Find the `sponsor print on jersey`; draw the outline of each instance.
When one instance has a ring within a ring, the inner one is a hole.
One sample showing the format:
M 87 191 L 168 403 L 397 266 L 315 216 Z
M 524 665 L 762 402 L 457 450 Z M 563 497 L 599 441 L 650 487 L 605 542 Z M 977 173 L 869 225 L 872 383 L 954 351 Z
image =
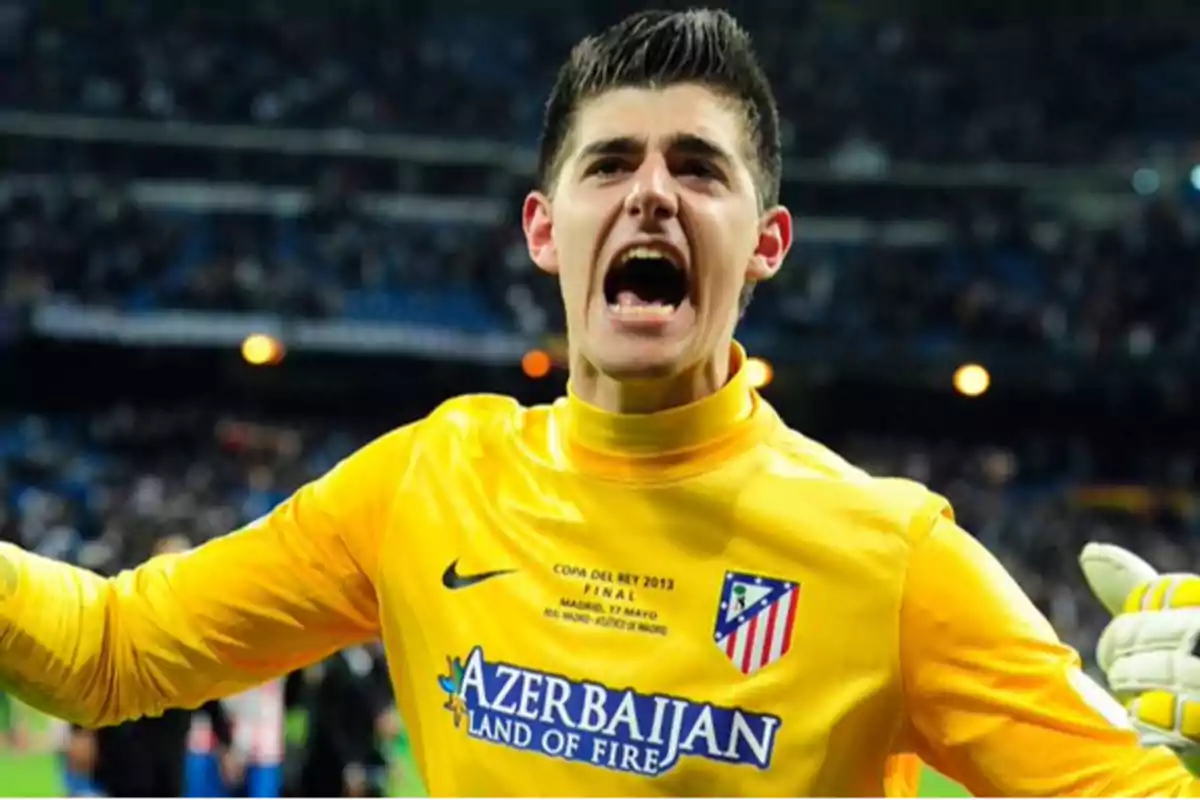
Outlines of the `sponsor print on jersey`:
M 464 727 L 471 738 L 616 771 L 651 776 L 664 775 L 685 756 L 766 769 L 770 765 L 781 722 L 778 717 L 666 695 L 641 693 L 631 688 L 620 689 L 504 663 L 487 661 L 481 648 L 476 646 L 465 660 L 448 658 L 449 675 L 439 676 L 439 687 L 449 695 L 444 708 L 452 713 L 455 727 Z
M 798 584 L 757 575 L 733 572 L 726 572 L 714 627 L 714 643 L 742 673 L 749 675 L 781 658 L 791 649 L 800 588 Z

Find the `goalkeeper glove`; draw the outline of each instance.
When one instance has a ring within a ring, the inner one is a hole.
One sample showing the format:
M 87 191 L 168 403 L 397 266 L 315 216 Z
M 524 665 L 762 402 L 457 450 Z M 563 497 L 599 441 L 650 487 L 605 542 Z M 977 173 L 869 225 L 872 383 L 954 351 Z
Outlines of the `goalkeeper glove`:
M 1086 579 L 1098 599 L 1115 617 L 1102 633 L 1097 649 L 1097 661 L 1117 699 L 1125 705 L 1143 746 L 1166 746 L 1175 752 L 1191 773 L 1200 776 L 1200 576 L 1192 574 L 1158 574 L 1149 564 L 1134 554 L 1117 546 L 1091 543 L 1084 548 L 1079 559 Z

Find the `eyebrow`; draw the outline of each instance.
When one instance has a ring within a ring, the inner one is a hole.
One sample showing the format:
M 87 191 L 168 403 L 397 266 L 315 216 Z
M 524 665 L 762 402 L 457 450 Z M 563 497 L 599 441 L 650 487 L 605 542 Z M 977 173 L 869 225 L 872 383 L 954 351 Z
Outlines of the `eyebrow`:
M 676 133 L 669 137 L 667 144 L 667 150 L 704 158 L 723 161 L 727 163 L 732 162 L 732 156 L 721 147 L 708 139 L 689 133 Z M 631 156 L 643 154 L 647 146 L 646 140 L 633 137 L 615 137 L 591 142 L 582 149 L 580 157 L 584 159 L 600 156 Z

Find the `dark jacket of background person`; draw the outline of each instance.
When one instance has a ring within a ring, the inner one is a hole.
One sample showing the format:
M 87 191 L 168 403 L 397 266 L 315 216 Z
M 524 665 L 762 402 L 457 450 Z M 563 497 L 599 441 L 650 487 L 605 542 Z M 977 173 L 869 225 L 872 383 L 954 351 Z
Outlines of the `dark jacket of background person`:
M 393 706 L 385 662 L 378 647 L 349 648 L 310 669 L 307 695 L 308 727 L 296 795 L 305 797 L 338 796 L 384 796 L 387 758 L 380 748 L 380 725 Z
M 145 718 L 94 731 L 96 745 L 96 761 L 92 776 L 96 785 L 110 797 L 181 797 L 183 789 L 183 770 L 188 736 L 194 712 L 172 708 L 159 717 Z M 215 736 L 222 746 L 228 746 L 231 740 L 228 717 L 219 701 L 211 701 L 199 710 L 209 714 Z

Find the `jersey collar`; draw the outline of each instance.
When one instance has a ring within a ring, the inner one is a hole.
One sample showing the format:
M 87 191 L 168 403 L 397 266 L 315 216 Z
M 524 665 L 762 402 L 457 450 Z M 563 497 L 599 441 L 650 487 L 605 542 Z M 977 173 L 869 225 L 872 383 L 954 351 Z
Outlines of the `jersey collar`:
M 630 475 L 645 466 L 660 471 L 659 478 L 675 475 L 675 468 L 702 467 L 740 448 L 764 428 L 763 423 L 774 416 L 751 385 L 744 349 L 735 342 L 731 354 L 731 376 L 726 385 L 713 394 L 685 406 L 649 414 L 613 414 L 584 402 L 568 388 L 568 396 L 557 404 L 556 410 L 564 448 L 571 461 L 577 465 L 605 472 Z

